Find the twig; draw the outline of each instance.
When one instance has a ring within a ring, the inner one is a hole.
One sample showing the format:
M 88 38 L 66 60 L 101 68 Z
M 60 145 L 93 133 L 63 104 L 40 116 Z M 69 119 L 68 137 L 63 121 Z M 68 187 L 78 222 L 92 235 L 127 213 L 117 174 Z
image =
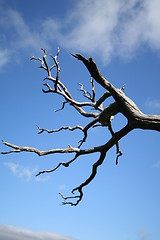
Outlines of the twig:
M 55 92 L 57 89 L 57 87 L 59 79 L 60 71 L 59 62 L 57 60 L 58 56 L 60 51 L 59 48 L 58 48 L 56 56 L 53 57 L 51 54 L 51 56 L 55 63 L 57 70 L 57 72 L 55 84 Z
M 67 126 L 63 126 L 59 128 L 54 130 L 50 130 L 43 128 L 41 128 L 37 125 L 36 125 L 38 129 L 38 134 L 40 134 L 45 131 L 48 133 L 53 133 L 58 132 L 62 130 L 66 130 L 73 131 L 77 129 L 81 130 L 82 132 L 84 128 L 78 125 L 74 126 L 75 127 Z
M 67 162 L 62 162 L 58 163 L 58 164 L 55 168 L 47 170 L 40 171 L 40 172 L 35 175 L 38 176 L 45 173 L 50 173 L 56 171 L 61 165 L 65 167 L 69 167 L 70 164 L 77 159 L 79 155 L 77 154 L 79 153 L 77 153 L 74 158 Z
M 62 107 L 59 109 L 53 111 L 57 112 L 63 110 L 65 106 L 65 105 L 69 102 L 65 101 L 62 103 Z

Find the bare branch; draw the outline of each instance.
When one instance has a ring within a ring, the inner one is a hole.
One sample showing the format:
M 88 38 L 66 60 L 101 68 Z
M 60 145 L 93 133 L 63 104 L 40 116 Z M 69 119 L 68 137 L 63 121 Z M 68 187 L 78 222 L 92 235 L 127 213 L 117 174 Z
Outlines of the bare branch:
M 90 100 L 91 102 L 95 103 L 95 88 L 93 78 L 91 77 L 92 90 L 92 94 L 84 89 L 83 86 L 83 84 L 79 83 L 79 84 L 81 87 L 79 90 L 83 92 L 83 96 Z
M 60 51 L 59 48 L 58 48 L 56 56 L 53 57 L 51 54 L 51 56 L 55 63 L 56 69 L 57 67 L 57 72 L 55 84 L 55 92 L 57 89 L 57 87 L 59 79 L 60 72 L 59 61 L 58 63 L 57 58 L 58 56 Z
M 95 118 L 98 114 L 94 112 L 88 112 L 84 111 L 82 107 L 85 106 L 93 106 L 95 105 L 91 102 L 78 102 L 74 100 L 69 92 L 65 86 L 59 81 L 58 82 L 57 90 L 55 91 L 47 86 L 49 90 L 44 90 L 42 91 L 46 93 L 53 92 L 51 93 L 56 93 L 64 97 L 66 101 L 66 102 L 70 103 L 70 105 L 74 107 L 79 113 L 85 117 L 93 117 Z M 51 77 L 47 78 L 44 79 L 47 80 L 47 79 L 52 81 L 55 82 L 55 79 Z M 59 86 L 63 89 L 58 89 L 58 87 Z
M 1 154 L 6 154 L 16 152 L 33 152 L 40 156 L 41 156 L 57 153 L 79 153 L 80 151 L 80 149 L 78 148 L 74 148 L 70 146 L 68 147 L 70 148 L 62 149 L 53 149 L 49 150 L 41 151 L 36 148 L 29 147 L 23 146 L 19 146 L 3 141 L 2 141 L 4 145 L 8 146 L 9 147 L 13 148 L 14 149 L 8 152 L 1 152 Z
M 116 166 L 118 164 L 118 160 L 120 156 L 122 156 L 123 153 L 120 151 L 119 146 L 119 142 L 118 141 L 114 144 L 116 144 L 116 150 L 117 148 L 116 155 L 117 153 L 116 162 Z M 115 133 L 114 132 L 112 127 L 111 120 L 110 120 L 108 124 L 108 128 L 112 136 L 113 137 Z
M 65 197 L 62 193 L 59 193 L 63 200 L 63 205 L 68 204 L 75 207 L 83 198 L 83 188 L 89 184 L 95 177 L 99 166 L 103 163 L 107 153 L 115 144 L 116 148 L 116 164 L 118 164 L 118 160 L 122 153 L 119 147 L 119 141 L 131 131 L 135 128 L 156 130 L 160 132 L 160 115 L 151 115 L 143 114 L 134 102 L 124 94 L 124 85 L 120 90 L 114 86 L 105 78 L 100 73 L 95 62 L 91 58 L 87 59 L 79 54 L 70 54 L 83 63 L 91 75 L 91 79 L 92 93 L 89 92 L 84 89 L 82 83 L 80 90 L 89 101 L 87 102 L 79 102 L 74 99 L 65 85 L 60 80 L 60 67 L 57 59 L 59 54 L 59 47 L 56 56 L 50 56 L 53 60 L 54 64 L 50 66 L 48 65 L 46 49 L 42 48 L 42 50 L 44 55 L 42 59 L 41 58 L 31 57 L 31 60 L 39 61 L 41 64 L 40 68 L 44 69 L 47 73 L 47 77 L 44 78 L 44 85 L 46 89 L 42 89 L 44 93 L 53 93 L 63 97 L 64 101 L 60 110 L 64 109 L 65 104 L 68 103 L 78 111 L 83 116 L 87 118 L 92 118 L 92 120 L 84 127 L 77 125 L 72 127 L 68 126 L 63 126 L 54 130 L 49 130 L 46 128 L 41 128 L 37 126 L 39 135 L 44 132 L 51 133 L 59 132 L 65 130 L 73 131 L 78 129 L 82 131 L 84 135 L 77 148 L 73 147 L 69 145 L 68 148 L 57 148 L 43 151 L 36 148 L 23 146 L 18 146 L 2 140 L 3 144 L 12 150 L 1 153 L 4 154 L 26 152 L 31 152 L 41 156 L 52 154 L 60 154 L 64 153 L 68 154 L 70 153 L 75 155 L 68 161 L 64 162 L 60 162 L 52 169 L 40 171 L 36 176 L 46 173 L 54 172 L 62 166 L 67 167 L 73 162 L 83 155 L 96 153 L 100 154 L 99 158 L 92 166 L 92 171 L 89 177 L 77 187 L 72 190 L 72 196 Z M 103 144 L 99 146 L 94 146 L 90 148 L 81 149 L 82 145 L 87 139 L 89 130 L 98 126 L 105 127 L 111 134 L 110 138 Z M 115 132 L 112 126 L 112 119 L 117 113 L 121 113 L 127 118 L 127 125 L 117 132 Z M 96 102 L 95 97 L 96 93 L 95 89 L 94 80 L 106 90 L 103 95 L 99 97 Z M 103 104 L 109 97 L 113 97 L 113 103 L 109 104 L 107 107 L 103 108 Z M 89 112 L 83 109 L 87 106 L 94 110 L 94 112 Z M 55 71 L 55 77 L 52 76 L 53 68 Z M 74 193 L 78 191 L 78 195 Z
M 72 206 L 76 206 L 80 201 L 82 199 L 83 193 L 84 192 L 80 192 L 80 197 L 79 195 L 67 197 L 64 197 L 64 196 L 61 192 L 59 193 L 62 198 L 64 201 L 63 200 L 62 205 L 64 205 L 68 204 Z M 77 202 L 75 203 L 68 201 L 66 200 L 71 199 L 73 199 L 71 200 L 75 199 L 78 198 Z
M 95 177 L 96 176 L 98 167 L 102 164 L 105 158 L 106 154 L 105 150 L 104 152 L 103 150 L 100 154 L 100 158 L 93 164 L 92 168 L 92 172 L 88 179 L 87 179 L 81 184 L 77 187 L 72 190 L 72 194 L 74 194 L 75 191 L 78 191 L 79 193 L 79 195 L 74 196 L 64 197 L 60 192 L 60 194 L 63 199 L 64 200 L 63 205 L 68 204 L 72 205 L 70 206 L 74 206 L 78 205 L 78 204 L 82 199 L 83 195 L 83 191 L 82 189 L 90 183 Z M 78 199 L 75 203 L 71 202 L 67 202 L 68 199 L 75 199 L 73 198 L 78 198 Z
M 58 164 L 55 168 L 47 170 L 40 171 L 38 174 L 35 175 L 38 176 L 45 173 L 50 173 L 57 170 L 61 165 L 65 167 L 69 167 L 70 164 L 77 159 L 78 155 L 79 157 L 78 153 L 77 153 L 74 158 L 67 162 L 62 162 L 58 163 Z
M 100 108 L 101 112 L 103 109 L 102 104 L 107 98 L 111 96 L 112 95 L 108 92 L 105 92 L 96 102 L 94 107 L 96 108 L 94 109 L 99 109 L 99 106 L 101 106 Z
M 92 97 L 90 93 L 83 88 L 83 84 L 79 83 L 79 84 L 81 87 L 79 90 L 83 92 L 83 96 L 90 100 L 92 99 Z
M 37 125 L 36 125 L 38 129 L 38 134 L 40 134 L 45 131 L 49 133 L 53 133 L 58 132 L 62 130 L 66 130 L 73 131 L 77 129 L 79 129 L 79 130 L 83 131 L 83 127 L 82 127 L 78 125 L 73 127 L 69 126 L 64 126 L 54 130 L 50 130 L 43 128 L 41 128 Z
M 36 60 L 41 62 L 41 64 L 40 68 L 44 68 L 42 69 L 47 70 L 45 66 L 44 67 L 44 62 L 41 58 L 37 58 L 33 56 L 29 59 L 32 60 Z
M 93 77 L 91 77 L 92 91 L 92 97 L 91 101 L 94 102 L 95 102 L 95 88 L 94 81 Z
M 98 152 L 100 153 L 100 158 L 93 165 L 92 172 L 90 176 L 90 177 L 77 187 L 72 190 L 73 195 L 75 191 L 79 191 L 79 195 L 71 197 L 63 197 L 64 201 L 63 204 L 69 204 L 73 206 L 75 206 L 82 200 L 83 194 L 83 190 L 82 192 L 83 187 L 88 185 L 94 178 L 96 175 L 98 166 L 100 166 L 103 162 L 105 158 L 105 156 L 109 149 L 113 147 L 122 137 L 128 134 L 132 129 L 129 125 L 126 125 L 125 127 L 118 132 L 115 133 L 112 137 L 106 144 L 99 146 L 87 149 L 72 148 L 74 147 L 70 146 L 66 149 L 54 149 L 43 151 L 37 150 L 39 149 L 29 147 L 19 146 L 6 142 L 3 141 L 3 144 L 9 147 L 10 147 L 14 149 L 8 152 L 2 152 L 2 154 L 6 154 L 16 152 L 33 152 L 41 156 L 58 153 L 76 153 L 74 158 L 69 161 L 65 163 L 64 162 L 60 162 L 56 167 L 50 170 L 45 170 L 38 173 L 37 176 L 41 174 L 46 173 L 52 172 L 58 169 L 61 165 L 67 167 L 69 166 L 69 164 L 76 160 L 79 156 L 87 154 L 90 154 Z M 66 201 L 69 199 L 74 199 L 72 198 L 76 198 L 78 199 L 76 203 Z M 63 196 L 62 194 L 59 195 Z
M 82 131 L 84 132 L 84 136 L 82 140 L 81 140 L 78 142 L 80 143 L 78 147 L 79 149 L 86 140 L 87 138 L 87 133 L 90 128 L 94 126 L 95 123 L 99 121 L 99 117 L 98 117 L 93 120 L 88 124 L 84 127 Z
M 65 106 L 65 105 L 69 102 L 65 101 L 62 103 L 62 107 L 59 109 L 53 111 L 57 112 L 63 110 Z

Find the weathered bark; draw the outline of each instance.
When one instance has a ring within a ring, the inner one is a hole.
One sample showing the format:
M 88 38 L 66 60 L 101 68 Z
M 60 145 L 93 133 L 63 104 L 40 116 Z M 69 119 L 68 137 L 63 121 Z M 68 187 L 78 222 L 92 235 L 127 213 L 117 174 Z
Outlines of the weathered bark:
M 87 118 L 94 118 L 84 127 L 78 125 L 73 127 L 69 126 L 64 126 L 54 130 L 49 130 L 38 126 L 38 135 L 44 132 L 51 133 L 58 132 L 64 130 L 74 131 L 75 130 L 79 130 L 83 132 L 83 139 L 79 141 L 78 147 L 73 147 L 69 145 L 69 147 L 65 149 L 54 149 L 43 151 L 31 147 L 19 146 L 3 141 L 3 144 L 11 148 L 11 151 L 2 152 L 2 154 L 25 152 L 33 152 L 41 156 L 59 153 L 75 153 L 75 156 L 67 162 L 60 162 L 57 166 L 52 169 L 40 171 L 37 176 L 44 173 L 50 173 L 58 169 L 60 166 L 67 167 L 81 155 L 91 154 L 96 152 L 100 153 L 99 159 L 93 164 L 91 175 L 82 183 L 77 187 L 72 190 L 73 195 L 78 190 L 78 195 L 69 196 L 65 198 L 61 192 L 60 194 L 63 199 L 63 204 L 68 204 L 75 206 L 82 200 L 83 194 L 83 188 L 89 184 L 93 180 L 97 173 L 97 169 L 103 162 L 108 151 L 116 144 L 116 164 L 118 164 L 118 159 L 122 154 L 119 147 L 119 141 L 131 131 L 136 128 L 160 131 L 160 115 L 149 115 L 142 113 L 135 103 L 128 97 L 124 93 L 123 89 L 118 89 L 112 85 L 109 81 L 102 76 L 92 58 L 87 59 L 79 54 L 71 54 L 83 63 L 91 75 L 92 94 L 84 89 L 82 84 L 80 84 L 80 91 L 84 94 L 82 95 L 90 101 L 84 102 L 79 102 L 74 99 L 64 84 L 59 80 L 60 72 L 59 62 L 57 60 L 59 53 L 59 48 L 55 57 L 51 56 L 55 64 L 49 67 L 47 61 L 47 53 L 45 49 L 42 49 L 44 55 L 42 59 L 33 57 L 30 60 L 37 60 L 41 62 L 41 68 L 45 70 L 48 76 L 43 80 L 47 81 L 43 84 L 48 90 L 43 89 L 44 93 L 55 93 L 60 95 L 65 99 L 60 110 L 64 109 L 66 103 L 68 103 L 78 111 L 83 116 Z M 107 142 L 102 145 L 86 149 L 81 148 L 83 144 L 87 139 L 89 129 L 97 126 L 106 127 L 111 134 L 111 138 Z M 119 113 L 123 114 L 127 120 L 127 124 L 117 132 L 114 132 L 112 125 L 112 118 Z M 94 80 L 105 89 L 105 93 L 96 100 L 96 93 L 94 84 Z M 112 97 L 115 101 L 103 109 L 103 104 L 107 98 Z M 96 111 L 93 112 L 87 112 L 82 108 L 85 106 L 89 106 Z M 52 70 L 56 67 L 56 77 L 52 77 Z

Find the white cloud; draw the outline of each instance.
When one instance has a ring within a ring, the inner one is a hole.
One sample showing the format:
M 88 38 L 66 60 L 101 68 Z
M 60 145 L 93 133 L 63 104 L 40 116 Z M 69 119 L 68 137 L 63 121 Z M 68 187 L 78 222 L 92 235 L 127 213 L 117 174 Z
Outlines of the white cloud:
M 84 0 L 79 2 L 75 9 L 70 14 L 69 18 L 70 22 L 74 22 L 74 25 L 69 33 L 66 34 L 66 38 L 64 38 L 64 43 L 67 43 L 68 46 L 75 49 L 76 48 L 82 49 L 84 51 L 90 52 L 100 50 L 102 53 L 102 49 L 105 53 L 109 52 L 112 48 L 111 40 L 112 36 L 112 32 L 117 24 L 118 18 L 118 13 L 121 3 L 116 1 L 103 1 L 105 0 L 97 1 L 88 1 Z
M 146 38 L 149 44 L 155 49 L 160 49 L 160 32 L 159 25 L 160 27 L 159 10 L 159 0 L 149 1 L 146 0 L 145 2 L 146 12 L 145 12 L 147 16 L 146 23 L 147 28 L 144 29 L 148 30 L 146 32 Z
M 10 162 L 5 162 L 4 165 L 8 167 L 11 171 L 13 174 L 17 174 L 19 168 L 19 164 L 17 164 Z
M 13 51 L 21 49 L 31 48 L 31 49 L 35 48 L 40 47 L 41 41 L 42 43 L 44 37 L 40 36 L 40 32 L 38 28 L 34 30 L 23 18 L 21 14 L 18 11 L 9 9 L 4 11 L 4 9 L 1 9 L 0 25 L 1 29 L 1 34 L 3 38 L 1 40 L 1 44 L 5 45 L 9 49 Z
M 49 181 L 50 177 L 51 176 L 44 175 L 46 176 L 42 175 L 37 177 L 34 176 L 36 175 L 38 171 L 37 168 L 34 168 L 32 169 L 28 167 L 24 167 L 24 166 L 17 163 L 9 162 L 5 162 L 4 165 L 10 169 L 13 174 L 19 178 L 23 178 L 24 179 L 28 182 L 32 179 L 33 176 L 36 182 L 45 182 Z
M 16 10 L 5 9 L 1 6 L 0 11 L 0 17 L 1 37 L 0 41 L 1 45 L 5 49 L 6 53 L 1 50 L 0 53 L 3 57 L 0 62 L 0 66 L 2 66 L 10 60 L 15 60 L 16 55 L 10 54 L 13 50 L 20 54 L 20 52 L 26 50 L 31 52 L 36 51 L 43 47 L 47 48 L 52 47 L 53 42 L 57 41 L 57 45 L 60 45 L 73 51 L 81 51 L 92 55 L 94 54 L 100 57 L 106 62 L 110 61 L 114 56 L 127 57 L 131 58 L 136 52 L 141 45 L 146 44 L 155 50 L 160 50 L 160 31 L 159 4 L 159 0 L 154 0 L 150 1 L 146 0 L 114 0 L 110 1 L 102 0 L 80 0 L 82 1 L 77 1 L 68 8 L 62 19 L 54 19 L 54 17 L 48 17 L 41 19 L 32 19 L 32 25 L 24 19 L 22 14 Z
M 0 49 L 0 67 L 3 68 L 3 66 L 4 66 L 10 61 L 11 57 L 11 51 L 8 49 Z
M 81 0 L 71 12 L 68 21 L 75 23 L 68 34 L 63 34 L 63 39 L 64 45 L 70 48 L 80 50 L 91 54 L 95 53 L 102 57 L 106 61 L 110 61 L 113 56 L 130 57 L 137 51 L 138 47 L 145 43 L 154 49 L 160 50 L 160 21 L 158 9 L 159 7 L 159 1 L 155 0 L 151 1 L 144 0 L 140 1 L 136 0 L 116 0 L 110 1 L 102 0 L 98 1 L 94 0 Z
M 10 169 L 13 174 L 20 178 L 25 178 L 25 179 L 27 182 L 31 180 L 32 176 L 35 175 L 35 174 L 37 171 L 36 167 L 35 169 L 30 169 L 29 167 L 25 167 L 17 163 L 7 162 L 3 164 Z
M 8 9 L 4 9 L 0 8 L 0 26 L 1 30 L 0 37 L 0 70 L 7 64 L 11 62 L 18 62 L 21 57 L 22 53 L 26 52 L 30 54 L 29 57 L 34 53 L 39 51 L 42 47 L 49 48 L 49 41 L 54 41 L 56 38 L 56 34 L 50 34 L 50 32 L 56 33 L 57 26 L 56 21 L 47 19 L 40 24 L 36 23 L 31 26 L 26 22 L 21 13 L 15 10 Z
M 28 230 L 11 226 L 5 225 L 0 225 L 0 239 L 7 240 L 43 240 L 41 239 L 50 240 L 72 240 L 74 239 L 70 237 L 66 237 L 57 233 L 47 232 L 35 232 Z

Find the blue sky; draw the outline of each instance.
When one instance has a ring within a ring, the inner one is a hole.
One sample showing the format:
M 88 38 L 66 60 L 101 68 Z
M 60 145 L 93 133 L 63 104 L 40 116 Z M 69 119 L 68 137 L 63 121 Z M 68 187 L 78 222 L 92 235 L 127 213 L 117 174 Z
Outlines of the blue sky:
M 92 56 L 104 76 L 118 88 L 126 84 L 125 92 L 139 107 L 145 113 L 160 114 L 160 66 L 160 32 L 159 1 L 113 0 L 83 0 L 79 1 L 67 0 L 26 1 L 14 0 L 0 0 L 0 76 L 1 92 L 0 97 L 1 103 L 0 138 L 13 144 L 31 146 L 41 149 L 48 149 L 61 147 L 76 146 L 82 134 L 77 131 L 73 132 L 62 132 L 49 135 L 45 134 L 38 135 L 36 125 L 50 129 L 54 129 L 69 125 L 73 126 L 78 124 L 83 126 L 88 122 L 73 109 L 67 107 L 62 111 L 55 113 L 54 110 L 61 107 L 62 99 L 59 97 L 42 93 L 42 81 L 45 76 L 45 72 L 38 68 L 39 63 L 29 60 L 31 56 L 42 57 L 41 47 L 46 47 L 48 54 L 56 54 L 58 46 L 60 49 L 59 61 L 61 69 L 60 78 L 66 85 L 76 100 L 84 100 L 77 88 L 79 82 L 83 83 L 86 89 L 90 89 L 89 76 L 82 64 L 71 57 L 70 53 L 82 53 L 87 57 Z M 97 159 L 97 155 L 82 157 L 67 169 L 62 168 L 52 174 L 35 177 L 36 173 L 41 170 L 52 168 L 60 161 L 67 160 L 71 156 L 61 155 L 53 155 L 42 157 L 27 153 L 4 155 L 0 155 L 0 239 L 6 240 L 25 239 L 40 240 L 86 240 L 90 239 L 113 240 L 156 240 L 160 238 L 160 159 L 159 155 L 160 141 L 159 132 L 135 130 L 119 142 L 123 155 L 119 160 L 119 166 L 115 165 L 115 149 L 110 150 L 94 181 L 84 189 L 84 198 L 77 207 L 61 206 L 61 199 L 57 192 L 61 191 L 67 196 L 71 190 L 87 178 L 90 173 L 93 162 Z M 94 146 L 105 142 L 109 134 L 99 129 L 92 129 L 86 146 Z M 116 130 L 126 122 L 124 118 L 115 118 L 113 123 Z M 97 99 L 104 90 L 97 87 Z M 7 147 L 1 145 L 1 151 L 8 151 Z

